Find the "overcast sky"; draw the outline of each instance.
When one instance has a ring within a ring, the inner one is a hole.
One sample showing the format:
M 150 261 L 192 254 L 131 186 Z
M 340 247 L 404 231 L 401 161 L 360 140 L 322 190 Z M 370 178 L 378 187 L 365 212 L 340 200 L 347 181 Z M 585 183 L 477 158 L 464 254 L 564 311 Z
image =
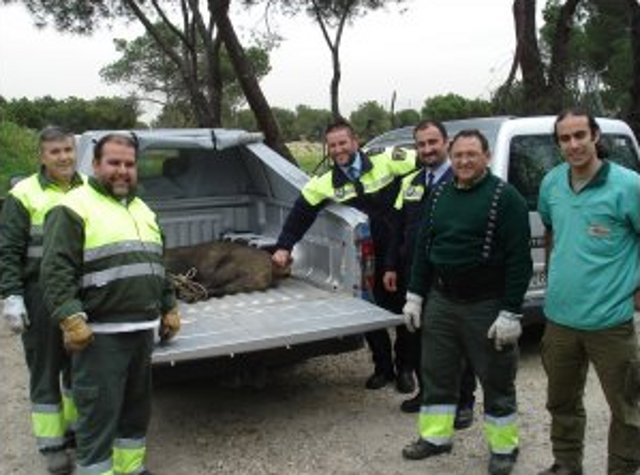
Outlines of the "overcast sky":
M 507 78 L 515 44 L 511 6 L 514 0 L 414 0 L 406 2 L 403 14 L 395 7 L 368 15 L 345 30 L 341 50 L 342 69 L 341 104 L 343 112 L 349 112 L 366 100 L 376 100 L 388 107 L 393 91 L 397 91 L 396 110 L 407 108 L 420 109 L 426 97 L 452 92 L 471 98 L 486 97 Z M 103 95 L 123 95 L 128 91 L 125 86 L 108 86 L 99 78 L 99 69 L 117 58 L 112 41 L 114 37 L 132 38 L 143 32 L 137 24 L 119 25 L 111 30 L 101 30 L 90 38 L 59 33 L 50 28 L 38 31 L 24 8 L 18 5 L 0 7 L 0 92 L 5 98 L 50 96 L 64 98 L 72 95 L 87 98 Z M 271 105 L 293 109 L 298 103 L 329 109 L 330 55 L 319 28 L 303 15 L 293 18 L 278 18 L 270 23 L 283 37 L 282 43 L 271 55 L 272 72 L 261 82 L 264 92 Z M 233 11 L 232 18 L 244 41 L 248 41 L 252 30 L 265 30 L 260 11 L 249 12 Z

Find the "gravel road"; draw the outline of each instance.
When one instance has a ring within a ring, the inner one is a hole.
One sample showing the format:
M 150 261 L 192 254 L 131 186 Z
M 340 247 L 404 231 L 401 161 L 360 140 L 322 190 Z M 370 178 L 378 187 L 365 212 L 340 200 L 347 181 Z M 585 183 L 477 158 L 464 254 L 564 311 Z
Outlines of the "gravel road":
M 415 416 L 401 413 L 398 407 L 404 397 L 389 387 L 375 392 L 363 389 L 364 380 L 371 368 L 367 351 L 363 349 L 352 353 L 318 358 L 271 373 L 265 388 L 226 388 L 209 379 L 157 385 L 154 390 L 154 414 L 148 437 L 148 466 L 157 475 L 260 474 L 374 474 L 469 475 L 486 473 L 487 452 L 480 423 L 481 398 L 476 410 L 476 423 L 470 429 L 457 433 L 453 453 L 425 461 L 409 462 L 402 459 L 400 449 L 415 436 Z M 0 416 L 0 475 L 38 475 L 47 473 L 30 434 L 26 374 L 20 341 L 3 330 L 0 334 L 0 373 L 4 381 L 0 388 L 0 400 L 4 406 Z M 548 437 L 549 418 L 544 408 L 546 381 L 539 358 L 539 330 L 525 333 L 518 376 L 519 418 L 521 430 L 521 455 L 514 475 L 532 475 L 552 462 Z M 596 378 L 592 370 L 588 382 L 586 404 L 588 416 L 585 473 L 592 475 L 604 473 L 608 411 Z

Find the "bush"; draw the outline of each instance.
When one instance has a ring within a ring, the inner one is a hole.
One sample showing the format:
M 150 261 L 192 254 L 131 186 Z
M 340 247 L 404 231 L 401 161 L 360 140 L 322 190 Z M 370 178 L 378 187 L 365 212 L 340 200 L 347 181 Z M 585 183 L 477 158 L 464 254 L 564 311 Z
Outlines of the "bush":
M 8 191 L 10 179 L 14 176 L 19 175 L 28 175 L 34 173 L 38 167 L 37 140 L 37 131 L 22 127 L 12 122 L 4 121 L 0 123 L 0 196 L 5 197 Z

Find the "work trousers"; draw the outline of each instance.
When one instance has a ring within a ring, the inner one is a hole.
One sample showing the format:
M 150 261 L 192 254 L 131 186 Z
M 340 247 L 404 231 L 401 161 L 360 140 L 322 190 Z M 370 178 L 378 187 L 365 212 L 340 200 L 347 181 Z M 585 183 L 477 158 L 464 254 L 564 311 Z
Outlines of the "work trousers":
M 395 326 L 395 341 L 393 345 L 393 354 L 390 332 L 386 329 L 376 330 L 364 333 L 366 340 L 372 352 L 372 358 L 376 373 L 391 375 L 395 371 L 399 372 L 404 371 L 412 372 L 416 370 L 411 355 L 415 350 L 411 348 L 412 342 L 410 334 L 404 325 Z
M 589 331 L 579 330 L 559 325 L 549 321 L 546 326 L 541 345 L 542 362 L 548 379 L 547 408 L 551 415 L 551 439 L 555 462 L 576 470 L 582 465 L 586 419 L 583 397 L 589 363 L 593 364 L 611 412 L 608 440 L 608 475 L 634 475 L 640 466 L 640 367 L 637 336 L 632 321 L 608 329 Z
M 387 329 L 376 330 L 365 333 L 365 337 L 372 353 L 372 358 L 376 373 L 391 375 L 394 371 L 413 371 L 417 369 L 414 363 L 415 358 L 413 356 L 417 350 L 409 332 L 403 324 L 395 327 L 395 342 L 392 349 L 391 336 Z M 405 299 L 404 286 L 400 281 L 398 292 L 387 292 L 384 288 L 382 282 L 382 275 L 376 275 L 376 281 L 373 291 L 374 298 L 376 305 L 397 314 L 401 314 Z
M 476 381 L 476 377 L 471 362 L 465 354 L 462 367 L 463 367 L 460 378 L 460 389 L 458 401 L 458 408 L 468 408 L 473 407 L 475 400 L 474 394 L 477 386 Z M 412 359 L 412 367 L 416 369 L 416 373 L 418 376 L 419 385 L 421 392 L 423 387 L 421 365 L 422 353 L 422 331 L 419 329 L 413 333 L 409 333 L 409 337 L 411 341 L 410 347 L 412 351 L 411 357 Z
M 25 304 L 30 321 L 30 325 L 22 335 L 22 339 L 26 361 L 29 372 L 29 388 L 31 407 L 32 428 L 40 451 L 45 452 L 62 450 L 66 443 L 66 434 L 73 429 L 77 415 L 71 396 L 70 360 L 63 346 L 61 331 L 48 312 L 43 301 L 43 292 L 38 284 L 26 285 L 24 297 Z
M 486 438 L 492 453 L 510 454 L 518 447 L 518 431 L 516 423 L 516 399 L 515 382 L 518 352 L 516 345 L 508 345 L 499 351 L 495 348 L 493 340 L 487 338 L 488 329 L 498 316 L 499 301 L 494 299 L 470 303 L 453 301 L 434 289 L 429 292 L 422 322 L 422 356 L 423 400 L 418 422 L 420 436 L 425 440 L 438 445 L 446 445 L 452 442 L 454 431 L 453 425 L 460 392 L 460 377 L 465 359 L 473 361 L 473 367 L 483 388 L 485 420 L 484 425 Z
M 151 414 L 151 354 L 153 347 L 153 330 L 126 333 L 96 334 L 93 342 L 85 350 L 72 354 L 73 392 L 79 415 L 76 434 L 77 446 L 77 475 L 88 475 L 137 474 L 143 470 L 146 448 L 145 438 Z

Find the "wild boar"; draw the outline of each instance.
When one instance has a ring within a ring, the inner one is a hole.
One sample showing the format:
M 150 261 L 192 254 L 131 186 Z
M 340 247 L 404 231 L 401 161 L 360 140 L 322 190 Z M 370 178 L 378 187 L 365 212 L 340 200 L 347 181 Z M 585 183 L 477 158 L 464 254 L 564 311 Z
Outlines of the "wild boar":
M 167 270 L 173 277 L 178 296 L 181 300 L 191 301 L 237 293 L 264 290 L 275 285 L 278 279 L 286 277 L 290 273 L 290 269 L 282 269 L 272 264 L 270 252 L 234 242 L 226 241 L 215 241 L 192 246 L 168 249 L 165 254 L 165 265 Z M 184 285 L 184 278 L 188 273 L 192 274 L 189 279 L 199 285 L 189 290 L 189 284 Z M 194 295 L 205 293 L 197 291 L 200 285 L 206 291 L 206 295 Z

